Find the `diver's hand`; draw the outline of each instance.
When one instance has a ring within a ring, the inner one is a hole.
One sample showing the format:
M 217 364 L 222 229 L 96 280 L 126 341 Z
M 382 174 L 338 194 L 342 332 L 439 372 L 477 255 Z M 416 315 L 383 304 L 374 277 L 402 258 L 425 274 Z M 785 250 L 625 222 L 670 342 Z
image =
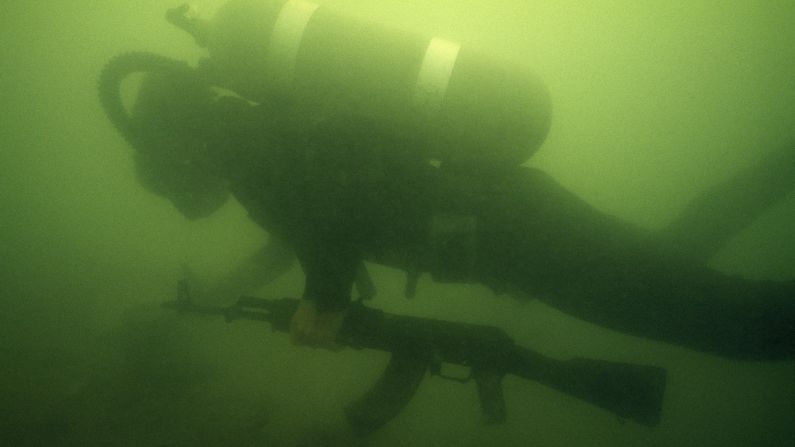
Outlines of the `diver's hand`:
M 298 307 L 291 320 L 290 329 L 290 333 L 293 344 L 310 346 L 333 350 L 338 350 L 343 347 L 336 342 L 337 335 L 341 327 L 345 317 L 346 311 L 324 312 L 318 312 L 316 305 L 313 301 L 305 300 L 301 300 Z

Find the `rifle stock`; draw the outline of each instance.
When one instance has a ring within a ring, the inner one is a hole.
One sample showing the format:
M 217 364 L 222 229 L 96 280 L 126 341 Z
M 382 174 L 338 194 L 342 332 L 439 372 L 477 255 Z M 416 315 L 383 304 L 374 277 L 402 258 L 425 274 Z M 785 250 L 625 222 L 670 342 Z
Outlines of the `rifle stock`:
M 365 348 L 392 352 L 392 358 L 383 376 L 369 392 L 345 409 L 351 424 L 363 431 L 375 430 L 398 414 L 414 394 L 427 369 L 444 377 L 440 372 L 440 363 L 453 363 L 471 368 L 471 375 L 462 382 L 475 378 L 482 406 L 488 422 L 503 422 L 506 414 L 501 385 L 503 375 L 510 374 L 534 381 L 618 415 L 645 425 L 655 425 L 659 423 L 666 380 L 666 370 L 660 367 L 581 358 L 557 360 L 517 345 L 501 330 L 494 327 L 390 314 L 355 303 L 350 307 L 338 337 L 339 343 L 358 349 Z M 199 306 L 192 303 L 186 289 L 181 288 L 177 300 L 163 305 L 177 310 L 203 314 L 222 315 L 229 321 L 245 319 L 269 322 L 274 330 L 288 332 L 290 320 L 298 304 L 298 300 L 289 298 L 273 300 L 242 296 L 235 305 L 228 307 Z
M 514 362 L 509 369 L 509 373 L 538 382 L 563 393 L 590 403 L 623 418 L 630 419 L 642 424 L 651 426 L 659 424 L 666 382 L 666 370 L 659 367 L 584 358 L 575 358 L 567 360 L 559 360 L 550 358 L 525 348 L 514 346 Z

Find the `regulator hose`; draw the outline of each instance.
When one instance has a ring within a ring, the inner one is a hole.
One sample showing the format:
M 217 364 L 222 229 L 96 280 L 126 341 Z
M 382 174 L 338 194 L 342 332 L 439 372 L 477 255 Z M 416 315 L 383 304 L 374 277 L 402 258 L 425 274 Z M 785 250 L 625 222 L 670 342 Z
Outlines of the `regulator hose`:
M 136 73 L 158 73 L 188 77 L 196 77 L 195 72 L 187 63 L 149 52 L 129 52 L 120 54 L 109 61 L 101 70 L 98 80 L 98 90 L 99 98 L 106 115 L 117 130 L 128 143 L 137 148 L 140 141 L 140 134 L 135 127 L 131 118 L 123 103 L 121 96 L 121 84 L 127 76 Z

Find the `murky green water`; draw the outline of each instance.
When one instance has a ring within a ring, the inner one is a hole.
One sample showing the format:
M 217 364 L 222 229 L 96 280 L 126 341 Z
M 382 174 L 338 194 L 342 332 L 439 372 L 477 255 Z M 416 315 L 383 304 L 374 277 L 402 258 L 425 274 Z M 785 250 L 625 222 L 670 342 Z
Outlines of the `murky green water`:
M 202 55 L 187 36 L 165 23 L 163 2 L 64 2 L 56 4 L 15 1 L 5 5 L 0 20 L 0 308 L 0 439 L 4 445 L 348 445 L 341 408 L 377 379 L 388 358 L 381 353 L 347 350 L 335 353 L 291 346 L 286 336 L 252 322 L 229 325 L 211 318 L 187 318 L 159 309 L 159 303 L 173 298 L 180 264 L 187 261 L 201 277 L 218 278 L 268 238 L 232 201 L 211 218 L 190 223 L 165 200 L 147 193 L 135 180 L 130 151 L 103 115 L 96 93 L 97 74 L 106 61 L 122 51 L 144 50 L 194 62 Z M 786 145 L 795 150 L 795 5 L 790 1 L 562 1 L 476 0 L 409 2 L 324 1 L 355 16 L 427 34 L 445 36 L 497 56 L 521 61 L 536 70 L 550 88 L 555 115 L 548 139 L 528 164 L 542 169 L 597 208 L 649 229 L 663 228 L 694 196 Z M 795 379 L 792 362 L 737 362 L 619 334 L 574 319 L 536 302 L 517 302 L 480 287 L 436 284 L 424 279 L 413 302 L 402 299 L 403 273 L 374 265 L 372 273 L 380 292 L 374 305 L 396 312 L 499 326 L 519 343 L 556 357 L 584 356 L 659 365 L 669 369 L 669 381 L 661 425 L 650 428 L 627 422 L 531 382 L 509 377 L 504 384 L 510 420 L 502 426 L 483 426 L 474 385 L 427 379 L 403 414 L 369 439 L 356 441 L 375 446 L 431 445 L 570 446 L 785 446 L 795 439 Z M 795 198 L 790 194 L 727 245 L 711 262 L 718 270 L 757 279 L 790 280 L 795 276 Z M 260 293 L 269 296 L 295 296 L 301 293 L 302 275 L 296 268 Z M 223 2 L 196 2 L 209 11 Z

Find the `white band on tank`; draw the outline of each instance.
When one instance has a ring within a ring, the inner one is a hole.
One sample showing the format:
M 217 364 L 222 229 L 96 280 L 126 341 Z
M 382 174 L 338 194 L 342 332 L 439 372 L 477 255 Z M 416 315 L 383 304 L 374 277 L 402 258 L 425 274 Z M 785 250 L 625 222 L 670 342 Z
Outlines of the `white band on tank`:
M 414 101 L 416 106 L 430 117 L 434 117 L 439 113 L 460 49 L 460 44 L 452 41 L 440 38 L 433 38 L 427 48 L 418 76 L 415 90 Z
M 289 0 L 281 9 L 273 28 L 266 58 L 266 72 L 269 82 L 279 91 L 286 92 L 292 87 L 297 57 L 298 53 L 305 30 L 311 18 L 319 5 L 305 0 Z

